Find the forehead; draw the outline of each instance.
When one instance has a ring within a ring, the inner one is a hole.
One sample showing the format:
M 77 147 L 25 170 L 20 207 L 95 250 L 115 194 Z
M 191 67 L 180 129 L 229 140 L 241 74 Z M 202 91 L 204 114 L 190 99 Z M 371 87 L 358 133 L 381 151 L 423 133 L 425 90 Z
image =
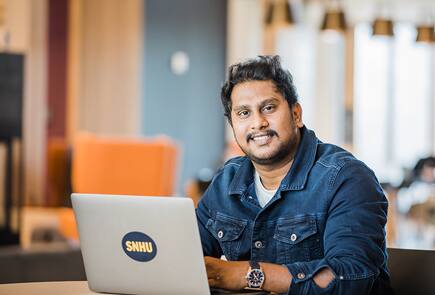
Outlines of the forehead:
M 248 81 L 240 83 L 234 86 L 233 90 L 231 94 L 231 98 L 232 106 L 235 107 L 241 105 L 255 105 L 261 103 L 262 101 L 274 98 L 280 100 L 285 100 L 281 93 L 277 89 L 274 83 L 268 80 L 269 81 Z

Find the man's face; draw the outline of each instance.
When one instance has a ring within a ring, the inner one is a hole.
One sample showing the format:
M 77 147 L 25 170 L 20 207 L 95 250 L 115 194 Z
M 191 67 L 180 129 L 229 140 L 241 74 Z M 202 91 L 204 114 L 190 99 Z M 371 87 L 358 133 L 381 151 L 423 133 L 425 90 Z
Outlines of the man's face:
M 248 81 L 236 85 L 233 89 L 231 96 L 232 105 L 231 116 L 232 126 L 235 138 L 240 147 L 253 162 L 262 165 L 275 165 L 288 160 L 292 160 L 298 145 L 300 136 L 298 128 L 303 126 L 301 115 L 302 111 L 300 105 L 297 103 L 290 109 L 288 104 L 284 97 L 277 90 L 272 81 Z

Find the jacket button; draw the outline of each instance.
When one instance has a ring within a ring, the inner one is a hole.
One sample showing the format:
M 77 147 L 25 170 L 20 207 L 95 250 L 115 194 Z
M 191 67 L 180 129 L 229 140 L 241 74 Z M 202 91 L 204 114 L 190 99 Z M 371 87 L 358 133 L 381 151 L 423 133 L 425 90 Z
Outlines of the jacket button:
M 221 229 L 218 233 L 218 238 L 220 238 L 221 239 L 224 235 L 224 233 Z
M 292 234 L 290 238 L 292 242 L 296 241 L 297 237 L 297 235 L 296 234 Z
M 263 243 L 260 241 L 256 241 L 254 244 L 255 248 L 257 248 L 258 249 L 263 247 Z
M 301 280 L 305 278 L 305 274 L 303 273 L 298 273 L 297 276 L 297 278 Z

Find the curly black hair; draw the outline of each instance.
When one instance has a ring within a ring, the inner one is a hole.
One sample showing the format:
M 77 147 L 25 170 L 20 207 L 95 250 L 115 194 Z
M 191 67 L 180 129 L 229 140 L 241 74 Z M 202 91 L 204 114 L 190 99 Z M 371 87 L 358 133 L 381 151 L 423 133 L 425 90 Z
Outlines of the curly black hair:
M 224 109 L 224 114 L 231 125 L 231 111 L 232 105 L 231 98 L 232 90 L 237 84 L 249 81 L 272 81 L 277 89 L 283 96 L 287 100 L 289 107 L 293 106 L 298 100 L 296 89 L 294 85 L 292 76 L 288 70 L 283 69 L 278 55 L 273 56 L 258 56 L 255 58 L 247 60 L 243 62 L 234 64 L 229 67 L 228 73 L 228 77 L 221 89 L 221 99 Z

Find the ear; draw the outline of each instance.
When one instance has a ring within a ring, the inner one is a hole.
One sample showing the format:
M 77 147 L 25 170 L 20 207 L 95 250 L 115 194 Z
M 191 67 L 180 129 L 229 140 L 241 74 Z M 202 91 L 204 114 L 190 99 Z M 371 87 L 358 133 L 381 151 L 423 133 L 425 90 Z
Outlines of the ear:
M 297 102 L 291 107 L 293 117 L 297 127 L 300 128 L 302 128 L 304 125 L 302 119 L 302 109 L 301 105 Z

